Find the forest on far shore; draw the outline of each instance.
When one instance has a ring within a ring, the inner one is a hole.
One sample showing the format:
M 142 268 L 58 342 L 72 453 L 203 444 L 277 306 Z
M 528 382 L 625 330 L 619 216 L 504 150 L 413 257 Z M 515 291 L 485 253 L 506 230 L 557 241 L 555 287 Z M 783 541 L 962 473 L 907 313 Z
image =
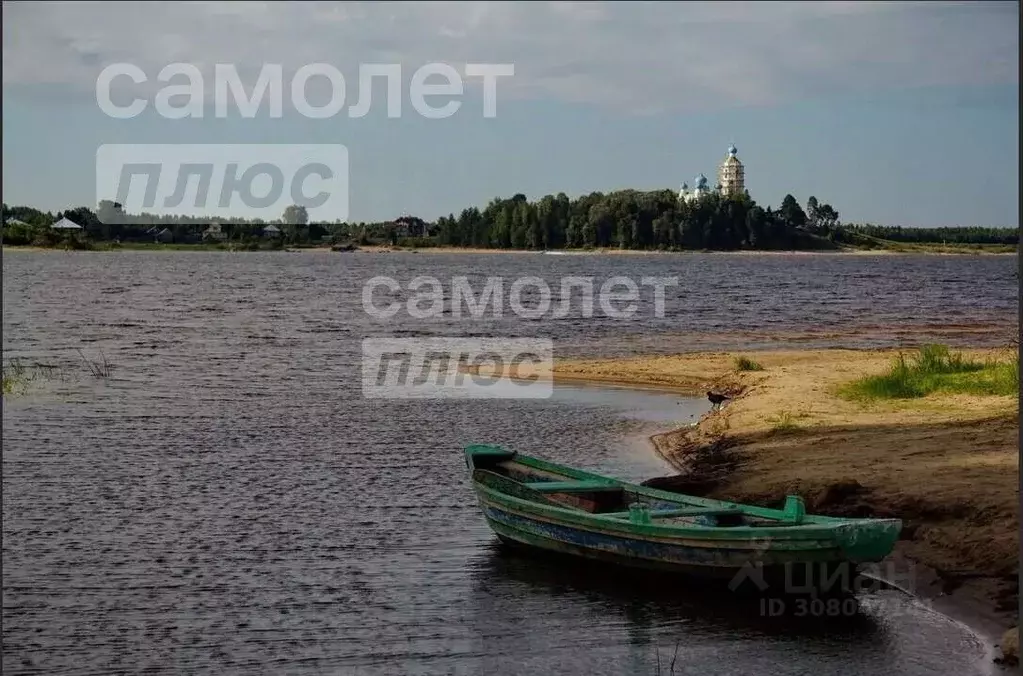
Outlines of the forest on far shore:
M 470 207 L 429 222 L 411 215 L 377 223 L 320 222 L 310 219 L 305 207 L 290 206 L 273 221 L 234 219 L 217 227 L 216 245 L 235 243 L 260 248 L 348 243 L 355 244 L 387 244 L 421 247 L 440 246 L 529 250 L 610 248 L 644 250 L 822 250 L 842 248 L 891 248 L 891 243 L 1017 247 L 1019 240 L 1019 228 L 964 227 L 942 228 L 918 228 L 841 223 L 837 209 L 811 196 L 804 205 L 788 194 L 777 208 L 760 206 L 747 194 L 726 197 L 715 192 L 688 204 L 670 190 L 648 191 L 624 190 L 607 193 L 597 192 L 571 199 L 563 193 L 531 201 L 519 193 L 510 198 L 494 198 L 485 208 Z M 209 243 L 210 226 L 217 220 L 209 217 L 125 213 L 120 205 L 104 199 L 96 211 L 83 206 L 54 214 L 25 206 L 3 206 L 3 244 L 89 248 L 92 242 L 142 242 L 188 244 Z M 49 227 L 64 217 L 84 227 L 82 231 L 60 231 Z

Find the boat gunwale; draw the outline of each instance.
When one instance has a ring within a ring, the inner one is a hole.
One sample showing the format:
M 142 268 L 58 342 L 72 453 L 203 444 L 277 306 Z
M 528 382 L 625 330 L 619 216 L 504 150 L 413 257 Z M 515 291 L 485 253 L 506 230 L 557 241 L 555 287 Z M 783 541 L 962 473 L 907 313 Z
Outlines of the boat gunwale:
M 901 519 L 845 518 L 806 514 L 802 523 L 796 524 L 786 520 L 783 511 L 665 491 L 631 483 L 509 451 L 508 459 L 532 468 L 557 473 L 581 480 L 597 480 L 620 486 L 623 490 L 671 502 L 711 508 L 738 508 L 746 515 L 778 521 L 778 525 L 735 526 L 709 526 L 698 524 L 682 524 L 662 523 L 637 524 L 619 517 L 588 512 L 566 506 L 557 506 L 520 498 L 482 484 L 470 475 L 475 491 L 490 498 L 489 502 L 503 503 L 525 509 L 526 514 L 547 514 L 550 518 L 580 526 L 590 525 L 600 527 L 619 526 L 610 530 L 615 534 L 659 536 L 666 536 L 691 534 L 703 539 L 741 539 L 800 540 L 823 536 L 832 539 L 842 532 L 853 529 L 882 534 L 893 526 L 901 530 Z M 466 450 L 470 470 L 478 469 L 472 459 L 474 448 L 496 448 L 487 446 L 468 446 Z M 524 483 L 503 477 L 524 487 Z
M 763 533 L 771 528 L 743 526 L 724 527 L 692 525 L 635 524 L 621 519 L 609 518 L 568 508 L 550 507 L 512 497 L 484 486 L 479 486 L 479 492 L 500 496 L 495 502 L 484 495 L 483 506 L 502 511 L 540 523 L 550 523 L 604 535 L 691 547 L 721 548 L 725 547 L 753 550 L 760 549 L 769 542 L 771 549 L 785 548 L 783 543 L 820 543 L 808 550 L 834 548 L 837 526 L 825 526 L 813 525 L 788 527 Z M 507 498 L 518 504 L 508 504 Z M 549 508 L 538 510 L 533 507 Z

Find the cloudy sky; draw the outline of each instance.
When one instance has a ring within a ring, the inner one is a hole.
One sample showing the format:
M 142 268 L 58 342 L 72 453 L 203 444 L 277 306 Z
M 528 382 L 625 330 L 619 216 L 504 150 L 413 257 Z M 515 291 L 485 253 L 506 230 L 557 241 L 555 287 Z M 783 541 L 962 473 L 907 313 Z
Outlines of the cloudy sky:
M 596 190 L 673 188 L 701 172 L 712 177 L 731 142 L 747 166 L 747 186 L 758 203 L 776 206 L 787 192 L 803 201 L 812 194 L 834 205 L 846 221 L 912 225 L 1018 225 L 1018 3 L 909 3 L 631 2 L 470 3 L 196 2 L 187 3 L 5 2 L 3 6 L 3 201 L 55 210 L 96 203 L 95 149 L 108 143 L 336 143 L 349 148 L 352 220 L 380 220 L 406 212 L 430 218 L 521 191 L 532 198 L 563 191 L 572 196 Z M 233 63 L 249 88 L 264 63 L 284 65 L 286 102 L 294 69 L 317 61 L 335 65 L 347 81 L 345 112 L 329 119 L 306 119 L 286 104 L 283 119 L 272 119 L 264 109 L 253 119 L 212 116 L 213 63 Z M 200 119 L 165 120 L 152 107 L 132 120 L 112 120 L 96 104 L 96 78 L 107 64 L 137 64 L 151 81 L 114 94 L 153 100 L 160 68 L 179 61 L 196 65 L 204 76 L 209 111 Z M 514 63 L 515 75 L 498 79 L 496 118 L 483 118 L 479 81 L 468 81 L 462 109 L 447 119 L 424 119 L 411 107 L 407 81 L 420 66 L 431 63 Z M 359 64 L 401 63 L 404 82 L 402 117 L 388 119 L 383 85 L 378 81 L 369 115 L 350 119 L 346 109 L 360 100 Z

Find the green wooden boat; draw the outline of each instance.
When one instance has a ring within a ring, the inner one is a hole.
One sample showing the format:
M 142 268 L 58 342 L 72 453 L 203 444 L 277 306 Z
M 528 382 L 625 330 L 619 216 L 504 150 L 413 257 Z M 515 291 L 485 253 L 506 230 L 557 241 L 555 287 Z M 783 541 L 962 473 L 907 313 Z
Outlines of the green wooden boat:
M 806 514 L 801 497 L 789 496 L 782 510 L 725 502 L 674 493 L 625 482 L 509 451 L 498 446 L 472 445 L 465 449 L 467 464 L 478 500 L 489 526 L 503 542 L 644 568 L 739 579 L 743 570 L 747 579 L 761 587 L 769 580 L 784 579 L 790 584 L 812 585 L 816 589 L 835 582 L 838 571 L 854 575 L 857 565 L 880 561 L 892 551 L 903 525 L 899 519 L 847 519 Z

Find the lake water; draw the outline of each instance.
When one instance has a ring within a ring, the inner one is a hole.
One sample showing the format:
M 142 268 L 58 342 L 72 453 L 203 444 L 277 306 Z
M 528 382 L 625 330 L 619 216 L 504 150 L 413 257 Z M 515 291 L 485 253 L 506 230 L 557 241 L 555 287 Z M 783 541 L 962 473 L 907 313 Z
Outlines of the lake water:
M 888 346 L 928 338 L 997 345 L 1016 328 L 1017 307 L 1016 257 L 788 256 L 596 256 L 267 253 L 33 253 L 4 251 L 3 357 L 61 367 L 61 376 L 33 382 L 21 397 L 5 398 L 3 418 L 3 669 L 5 673 L 107 673 L 584 674 L 657 674 L 679 649 L 674 673 L 873 674 L 984 673 L 989 656 L 983 643 L 963 627 L 893 592 L 868 595 L 853 618 L 799 622 L 774 618 L 692 588 L 644 588 L 635 575 L 591 571 L 498 549 L 474 502 L 460 450 L 468 442 L 489 442 L 638 481 L 666 471 L 644 442 L 648 434 L 682 424 L 703 412 L 707 402 L 623 389 L 559 388 L 550 400 L 368 400 L 361 397 L 361 343 L 364 338 L 424 336 L 529 336 L 551 338 L 560 357 L 769 346 L 780 333 L 803 345 Z M 406 286 L 416 275 L 486 277 L 541 276 L 556 290 L 563 276 L 679 276 L 659 318 L 645 299 L 638 319 L 626 321 L 572 312 L 565 318 L 416 319 L 404 313 L 382 322 L 362 310 L 362 284 L 374 275 L 390 275 Z M 82 359 L 110 364 L 104 377 L 92 375 Z

